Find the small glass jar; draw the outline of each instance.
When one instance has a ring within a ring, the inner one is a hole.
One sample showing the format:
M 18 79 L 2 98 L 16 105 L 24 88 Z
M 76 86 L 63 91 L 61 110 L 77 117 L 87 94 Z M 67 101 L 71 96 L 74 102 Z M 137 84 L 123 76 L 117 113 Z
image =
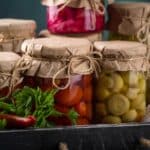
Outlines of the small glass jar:
M 117 41 L 111 41 L 109 42 L 96 42 L 94 45 L 96 50 L 102 53 L 104 59 L 101 65 L 102 69 L 99 79 L 95 81 L 95 85 L 94 94 L 95 98 L 94 111 L 95 123 L 107 123 L 114 124 L 112 123 L 120 124 L 118 123 L 137 122 L 141 122 L 145 114 L 146 108 L 146 79 L 145 74 L 147 70 L 147 66 L 148 62 L 146 58 L 146 45 L 137 42 Z
M 141 33 L 140 34 L 140 29 L 142 29 L 148 21 L 149 19 L 149 15 L 150 3 L 146 3 L 128 2 L 126 3 L 114 3 L 108 6 L 108 12 L 109 18 L 108 25 L 108 29 L 110 32 L 109 40 L 115 40 L 134 41 L 138 41 L 140 40 L 139 37 Z M 142 33 L 143 35 L 143 30 Z
M 32 20 L 13 19 L 0 19 L 0 51 L 11 51 L 16 53 L 20 53 L 21 45 L 24 40 L 27 39 L 33 38 L 35 35 L 36 26 L 36 22 Z
M 80 39 L 53 37 L 48 38 L 41 38 L 33 40 L 28 40 L 23 43 L 22 48 L 23 53 L 27 50 L 32 57 L 33 61 L 33 66 L 26 72 L 23 83 L 24 87 L 26 85 L 30 87 L 40 87 L 44 91 L 49 91 L 55 88 L 59 90 L 58 91 L 55 96 L 55 105 L 57 110 L 63 113 L 67 113 L 72 107 L 79 115 L 77 121 L 77 125 L 91 124 L 92 119 L 92 95 L 93 91 L 92 82 L 92 70 L 89 70 L 89 65 L 88 67 L 89 61 L 84 57 L 90 53 L 91 49 L 91 44 L 88 40 L 84 39 Z M 71 121 L 66 117 L 50 117 L 49 120 L 54 122 L 57 125 L 71 125 Z M 67 73 L 68 67 L 72 67 L 68 75 Z M 38 46 L 40 49 L 37 51 Z M 29 46 L 32 44 L 32 47 Z M 37 59 L 40 58 L 40 60 Z
M 104 7 L 100 1 L 96 3 L 97 2 L 89 2 L 92 0 L 87 1 L 86 3 L 82 0 L 80 0 L 80 4 L 78 0 L 68 3 L 64 0 L 63 1 L 61 0 L 56 1 L 52 0 L 43 0 L 43 4 L 47 6 L 47 24 L 48 30 L 52 33 L 59 34 L 85 33 L 95 32 L 99 32 L 103 30 L 104 24 Z
M 11 52 L 0 52 L 0 97 L 4 97 L 9 95 L 7 94 L 12 94 L 9 92 L 12 92 L 12 91 L 16 89 L 16 88 L 21 86 L 21 84 L 11 85 L 12 75 L 15 70 L 14 69 L 14 68 L 16 64 L 20 58 L 21 57 L 16 54 Z M 10 86 L 12 86 L 12 87 L 11 91 L 10 90 Z

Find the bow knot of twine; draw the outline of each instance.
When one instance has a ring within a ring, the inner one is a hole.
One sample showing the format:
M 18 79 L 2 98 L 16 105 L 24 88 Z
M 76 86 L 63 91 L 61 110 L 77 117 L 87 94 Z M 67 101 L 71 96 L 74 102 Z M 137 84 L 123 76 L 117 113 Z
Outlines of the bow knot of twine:
M 88 62 L 89 66 L 88 68 L 83 71 L 82 70 L 82 74 L 87 74 L 92 73 L 94 72 L 97 78 L 99 74 L 100 71 L 101 73 L 101 68 L 99 64 L 99 61 L 102 60 L 102 55 L 100 53 L 96 52 L 90 52 L 92 53 L 86 56 L 85 55 L 81 56 L 73 56 L 69 57 L 67 62 L 62 69 L 61 69 L 57 72 L 56 73 L 53 77 L 52 80 L 53 85 L 57 88 L 61 90 L 63 90 L 69 87 L 69 86 L 71 82 L 72 71 L 72 67 L 73 63 L 79 62 L 80 63 Z M 65 70 L 66 72 L 68 81 L 67 82 L 65 86 L 63 87 L 62 87 L 58 85 L 57 84 L 56 80 L 59 75 L 64 72 Z M 97 58 L 93 57 L 93 55 L 97 56 Z
M 25 55 L 20 58 L 16 63 L 13 69 L 12 73 L 8 73 L 2 72 L 1 71 L 0 76 L 5 77 L 7 77 L 7 79 L 10 78 L 9 83 L 9 90 L 7 96 L 11 96 L 10 95 L 15 87 L 21 83 L 23 79 L 22 73 L 23 73 L 28 70 L 31 66 L 32 64 L 32 60 L 30 56 L 25 54 Z M 5 82 L 7 82 L 5 79 L 4 81 L 1 85 L 1 86 L 5 84 Z

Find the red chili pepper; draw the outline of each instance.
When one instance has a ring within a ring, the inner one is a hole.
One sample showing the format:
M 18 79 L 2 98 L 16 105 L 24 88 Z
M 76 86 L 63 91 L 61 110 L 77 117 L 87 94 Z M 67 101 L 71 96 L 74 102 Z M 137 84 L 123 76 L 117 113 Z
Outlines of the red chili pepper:
M 34 116 L 23 117 L 15 116 L 17 115 L 4 114 L 0 114 L 0 119 L 5 119 L 7 122 L 7 127 L 10 128 L 25 128 L 33 126 L 35 124 L 36 120 Z

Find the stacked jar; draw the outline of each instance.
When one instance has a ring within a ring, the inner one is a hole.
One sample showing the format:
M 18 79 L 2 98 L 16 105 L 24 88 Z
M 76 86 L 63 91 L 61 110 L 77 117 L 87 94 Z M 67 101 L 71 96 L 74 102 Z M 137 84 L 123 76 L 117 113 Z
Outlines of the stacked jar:
M 92 114 L 92 75 L 94 70 L 91 63 L 93 59 L 91 56 L 92 49 L 91 48 L 91 44 L 88 40 L 84 39 L 64 38 L 54 37 L 49 38 L 42 38 L 31 40 L 26 40 L 22 45 L 22 52 L 27 53 L 31 56 L 32 62 L 31 68 L 26 72 L 23 83 L 23 86 L 27 86 L 35 88 L 38 87 L 44 91 L 49 91 L 54 88 L 59 89 L 55 96 L 56 109 L 63 113 L 67 113 L 68 110 L 72 108 L 76 110 L 79 115 L 77 122 L 78 125 L 87 124 L 91 124 Z M 57 124 L 55 125 L 70 125 L 70 121 L 66 117 L 60 118 L 58 117 L 48 118 Z
M 16 53 L 20 53 L 21 47 L 22 42 L 26 39 L 29 39 L 34 37 L 35 35 L 36 26 L 36 22 L 32 20 L 13 19 L 12 19 L 0 19 L 0 51 L 12 51 Z
M 114 3 L 108 6 L 109 21 L 108 22 L 108 30 L 110 31 L 110 35 L 109 39 L 112 40 L 120 40 L 135 41 L 146 42 L 145 37 L 146 39 L 147 34 L 147 30 L 149 30 L 149 25 L 150 17 L 149 19 L 150 7 L 150 3 L 140 3 L 132 2 L 128 2 L 126 3 Z
M 126 3 L 114 3 L 110 5 L 109 4 L 108 11 L 109 15 L 108 28 L 109 32 L 110 30 L 110 35 L 109 39 L 112 40 L 123 40 L 134 41 L 138 41 L 142 43 L 148 44 L 148 49 L 149 49 L 148 38 L 150 39 L 150 3 L 142 3 L 128 2 Z M 149 105 L 150 101 L 150 81 L 148 77 L 147 84 L 147 102 Z
M 31 66 L 27 62 L 26 65 L 23 62 L 24 58 L 19 56 L 19 55 L 12 52 L 0 52 L 0 98 L 3 97 L 7 97 L 11 95 L 13 91 L 14 91 L 18 88 L 22 88 L 22 82 L 23 78 L 22 73 Z M 24 69 L 24 65 L 27 66 Z
M 95 83 L 95 88 L 94 90 L 95 94 L 94 117 L 96 123 L 118 123 L 137 122 L 142 120 L 145 114 L 146 108 L 146 102 L 145 98 L 146 94 L 146 79 L 145 74 L 147 70 L 148 64 L 148 60 L 146 56 L 147 52 L 147 48 L 146 45 L 137 42 L 121 41 L 107 41 L 105 42 L 95 42 L 94 45 L 95 50 L 101 53 L 102 57 L 100 65 L 102 71 Z
M 57 36 L 62 35 L 60 36 L 80 37 L 87 37 L 88 39 L 92 39 L 92 41 L 99 40 L 99 36 L 103 29 L 104 25 L 104 7 L 101 1 L 102 0 L 94 0 L 96 1 L 90 0 L 85 1 L 83 0 L 74 0 L 76 1 L 68 0 L 70 1 L 60 0 L 57 1 L 53 0 L 42 0 L 42 4 L 46 6 L 47 8 L 47 27 L 49 31 L 51 36 L 53 36 L 53 34 L 57 34 Z M 92 38 L 88 38 L 90 37 L 92 37 Z

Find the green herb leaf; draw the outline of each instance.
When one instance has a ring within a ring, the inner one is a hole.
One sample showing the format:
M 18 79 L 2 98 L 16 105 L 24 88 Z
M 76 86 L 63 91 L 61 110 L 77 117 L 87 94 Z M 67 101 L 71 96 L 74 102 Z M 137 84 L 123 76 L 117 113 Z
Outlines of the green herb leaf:
M 73 125 L 76 125 L 76 122 L 78 118 L 79 114 L 72 108 L 68 113 L 69 114 L 67 114 L 69 119 L 70 119 Z

